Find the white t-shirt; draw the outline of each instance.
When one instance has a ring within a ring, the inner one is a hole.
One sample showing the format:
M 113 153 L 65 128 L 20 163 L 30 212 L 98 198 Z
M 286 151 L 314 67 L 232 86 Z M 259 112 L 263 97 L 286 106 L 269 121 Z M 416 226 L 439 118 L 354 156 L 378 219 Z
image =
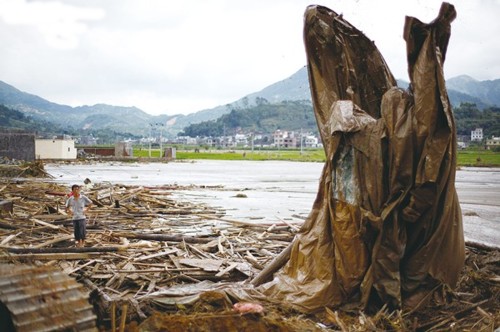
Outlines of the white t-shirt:
M 84 195 L 80 194 L 79 198 L 74 198 L 76 197 L 72 196 L 66 201 L 66 207 L 68 207 L 72 209 L 73 215 L 72 219 L 75 220 L 81 219 L 85 219 L 86 218 L 84 214 L 84 207 L 91 204 L 92 202 L 89 198 Z

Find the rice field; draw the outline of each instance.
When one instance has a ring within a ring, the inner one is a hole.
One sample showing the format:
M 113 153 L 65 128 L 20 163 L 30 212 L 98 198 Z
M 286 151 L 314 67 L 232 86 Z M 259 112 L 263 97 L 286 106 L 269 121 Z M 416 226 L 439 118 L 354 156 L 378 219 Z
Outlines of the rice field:
M 276 150 L 230 150 L 202 149 L 196 150 L 192 148 L 190 149 L 180 149 L 176 150 L 176 160 L 251 160 L 255 161 L 264 160 L 280 160 L 293 161 L 324 162 L 325 160 L 324 149 L 303 149 L 302 151 L 298 149 Z M 457 166 L 482 167 L 500 167 L 500 153 L 487 150 L 459 150 L 457 154 Z M 146 158 L 149 157 L 149 150 L 143 149 L 134 149 L 134 156 Z M 151 149 L 151 158 L 156 158 L 160 157 L 160 149 Z

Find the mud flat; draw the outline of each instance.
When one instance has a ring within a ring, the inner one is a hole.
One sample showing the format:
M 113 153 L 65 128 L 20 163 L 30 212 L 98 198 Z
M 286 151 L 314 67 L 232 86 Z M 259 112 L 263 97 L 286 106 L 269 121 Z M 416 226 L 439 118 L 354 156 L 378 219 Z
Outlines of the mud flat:
M 81 183 L 87 178 L 96 183 L 103 182 L 150 186 L 170 185 L 174 184 L 183 186 L 196 185 L 192 190 L 180 190 L 175 193 L 179 199 L 185 198 L 225 209 L 228 217 L 254 222 L 293 221 L 303 220 L 309 213 L 316 194 L 323 163 L 274 161 L 207 161 L 159 163 L 124 163 L 116 162 L 73 164 L 49 164 L 44 167 L 54 177 L 54 181 L 64 184 Z M 462 210 L 464 222 L 464 232 L 467 240 L 495 247 L 500 247 L 500 168 L 460 168 L 456 175 L 456 186 Z

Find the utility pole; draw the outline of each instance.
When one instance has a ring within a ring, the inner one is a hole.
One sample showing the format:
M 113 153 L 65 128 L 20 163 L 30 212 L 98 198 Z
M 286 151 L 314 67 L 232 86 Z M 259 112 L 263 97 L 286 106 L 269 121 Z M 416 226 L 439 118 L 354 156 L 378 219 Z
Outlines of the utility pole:
M 254 134 L 252 131 L 251 136 L 251 150 L 253 154 L 254 151 Z
M 160 128 L 160 158 L 162 158 L 162 152 L 163 154 L 162 145 L 162 128 Z
M 149 124 L 150 128 L 149 129 L 149 140 L 148 138 L 149 144 L 149 158 L 151 158 L 151 147 L 152 131 L 152 124 Z
M 160 126 L 160 158 L 162 158 L 163 151 L 162 148 L 162 135 L 163 123 L 157 123 L 156 125 Z
M 303 153 L 303 138 L 302 129 L 301 127 L 300 134 L 300 155 L 304 154 Z

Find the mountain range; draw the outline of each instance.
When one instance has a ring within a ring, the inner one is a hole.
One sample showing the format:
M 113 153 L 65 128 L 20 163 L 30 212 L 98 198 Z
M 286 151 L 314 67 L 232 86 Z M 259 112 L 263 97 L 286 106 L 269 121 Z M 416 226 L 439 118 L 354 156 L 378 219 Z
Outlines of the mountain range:
M 38 96 L 21 91 L 4 82 L 0 81 L 0 104 L 12 109 L 17 110 L 32 118 L 52 122 L 64 128 L 70 125 L 76 130 L 93 129 L 107 129 L 122 133 L 127 133 L 139 136 L 147 136 L 153 124 L 162 124 L 164 137 L 174 137 L 189 125 L 217 119 L 233 110 L 250 110 L 254 107 L 263 103 L 270 104 L 278 104 L 284 101 L 294 101 L 311 102 L 307 68 L 304 66 L 291 76 L 285 79 L 268 86 L 257 92 L 251 93 L 231 103 L 185 115 L 151 115 L 135 107 L 127 107 L 98 104 L 91 106 L 74 107 L 53 103 Z M 446 84 L 452 105 L 457 106 L 463 103 L 474 103 L 480 109 L 500 105 L 500 79 L 493 80 L 479 81 L 467 75 L 462 75 L 447 80 Z M 408 86 L 408 82 L 398 80 L 398 85 L 404 88 Z

